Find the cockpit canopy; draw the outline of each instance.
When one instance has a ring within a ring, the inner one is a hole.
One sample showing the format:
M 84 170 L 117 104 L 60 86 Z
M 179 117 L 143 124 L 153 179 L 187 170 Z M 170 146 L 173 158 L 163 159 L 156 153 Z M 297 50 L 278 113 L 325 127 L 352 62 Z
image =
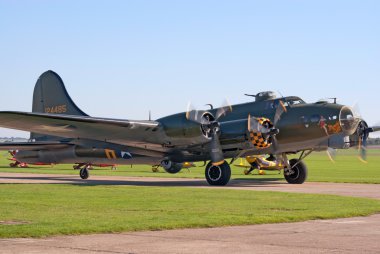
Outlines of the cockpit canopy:
M 300 98 L 295 96 L 290 96 L 292 97 L 287 97 L 282 100 L 285 106 L 290 106 L 302 104 L 306 104 L 307 103 Z

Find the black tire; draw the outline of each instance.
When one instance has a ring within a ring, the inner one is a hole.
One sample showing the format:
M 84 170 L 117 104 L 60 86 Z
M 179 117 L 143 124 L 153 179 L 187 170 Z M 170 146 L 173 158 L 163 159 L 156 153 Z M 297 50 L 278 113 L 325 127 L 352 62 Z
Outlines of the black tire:
M 169 160 L 163 160 L 161 163 L 161 165 L 167 173 L 171 174 L 175 174 L 179 173 L 182 169 L 183 168 L 183 164 L 181 163 L 175 163 Z
M 182 169 L 183 168 L 183 164 L 179 163 L 173 163 L 173 166 L 168 169 L 165 169 L 166 172 L 170 174 L 175 174 L 179 173 Z
M 217 186 L 222 186 L 227 185 L 230 179 L 231 175 L 231 170 L 230 165 L 226 162 L 225 161 L 222 165 L 216 166 L 215 166 L 210 162 L 207 166 L 205 172 L 205 176 L 207 181 L 210 185 Z
M 308 171 L 307 167 L 303 162 L 298 160 L 299 159 L 293 159 L 289 161 L 290 166 L 292 167 L 290 171 L 289 173 L 289 171 L 285 169 L 284 172 L 284 176 L 286 180 L 289 184 L 303 184 L 306 180 L 308 175 Z
M 81 179 L 85 180 L 89 178 L 89 170 L 86 168 L 84 168 L 80 170 L 80 175 Z

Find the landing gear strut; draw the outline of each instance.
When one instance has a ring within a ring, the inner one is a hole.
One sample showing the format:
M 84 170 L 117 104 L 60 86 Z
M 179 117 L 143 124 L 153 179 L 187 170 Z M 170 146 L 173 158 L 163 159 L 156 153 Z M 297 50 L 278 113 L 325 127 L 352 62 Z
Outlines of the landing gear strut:
M 209 163 L 206 168 L 205 172 L 205 176 L 207 181 L 210 185 L 217 186 L 222 186 L 226 185 L 229 181 L 231 176 L 231 169 L 229 164 L 225 161 L 224 162 L 224 163 L 220 165 L 216 166 L 212 164 L 212 162 Z
M 308 174 L 308 169 L 306 165 L 303 161 L 304 159 L 310 155 L 313 151 L 314 150 L 305 150 L 307 151 L 302 151 L 302 152 L 298 159 L 294 159 L 288 160 L 286 154 L 282 154 L 282 159 L 285 165 L 284 170 L 284 176 L 286 181 L 290 184 L 302 184 L 306 181 Z

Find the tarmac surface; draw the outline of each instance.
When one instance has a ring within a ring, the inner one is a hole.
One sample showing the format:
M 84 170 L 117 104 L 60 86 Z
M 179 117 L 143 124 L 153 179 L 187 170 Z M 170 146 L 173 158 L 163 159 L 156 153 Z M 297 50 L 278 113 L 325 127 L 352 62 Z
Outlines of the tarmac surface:
M 42 239 L 0 239 L 0 253 L 380 253 L 380 214 L 366 217 L 331 220 L 318 220 L 305 222 L 232 227 L 203 229 L 191 229 L 145 232 L 54 237 Z M 165 186 L 172 187 L 177 186 L 203 188 L 210 188 L 204 180 L 192 179 L 121 177 L 110 177 L 92 176 L 90 180 L 82 181 L 75 175 L 52 175 L 32 174 L 0 173 L 0 184 L 11 183 L 23 183 L 93 185 L 157 186 Z M 233 180 L 229 186 L 220 188 L 260 191 L 273 191 L 303 193 L 315 193 L 374 198 L 380 200 L 380 185 L 370 184 L 306 183 L 302 185 L 290 185 L 283 182 L 273 181 L 267 181 Z

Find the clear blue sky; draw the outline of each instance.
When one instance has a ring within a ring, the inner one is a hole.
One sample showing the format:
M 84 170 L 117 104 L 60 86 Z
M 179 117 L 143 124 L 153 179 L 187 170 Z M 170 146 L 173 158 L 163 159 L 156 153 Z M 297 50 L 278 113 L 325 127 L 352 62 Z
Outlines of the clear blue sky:
M 363 115 L 371 125 L 380 121 L 380 1 L 321 0 L 235 1 L 174 1 L 144 0 L 128 1 L 54 1 L 46 0 L 24 1 L 0 0 L 0 110 L 31 111 L 33 86 L 41 73 L 50 69 L 61 75 L 71 96 L 84 111 L 94 116 L 135 119 L 147 119 L 149 109 L 155 118 L 185 110 L 189 100 L 200 107 L 207 103 L 218 104 L 227 96 L 233 104 L 251 100 L 244 93 L 255 93 L 265 90 L 281 91 L 283 95 L 298 95 L 308 102 L 313 102 L 325 97 L 338 97 L 341 103 L 351 105 L 358 101 Z M 0 129 L 0 136 L 27 136 L 22 133 Z

